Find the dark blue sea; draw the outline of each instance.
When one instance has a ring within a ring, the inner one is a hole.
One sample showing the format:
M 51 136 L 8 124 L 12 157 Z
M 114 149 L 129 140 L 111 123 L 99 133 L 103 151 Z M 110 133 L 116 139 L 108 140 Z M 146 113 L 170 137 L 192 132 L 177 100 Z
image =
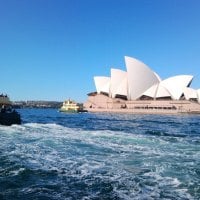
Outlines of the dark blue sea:
M 179 200 L 200 199 L 200 115 L 143 115 L 96 113 L 68 114 L 60 113 L 54 109 L 19 109 L 23 121 L 23 125 L 13 125 L 10 127 L 0 126 L 0 200 L 75 200 L 79 199 L 84 200 L 119 200 L 123 199 L 132 200 L 149 200 L 154 199 L 173 200 Z

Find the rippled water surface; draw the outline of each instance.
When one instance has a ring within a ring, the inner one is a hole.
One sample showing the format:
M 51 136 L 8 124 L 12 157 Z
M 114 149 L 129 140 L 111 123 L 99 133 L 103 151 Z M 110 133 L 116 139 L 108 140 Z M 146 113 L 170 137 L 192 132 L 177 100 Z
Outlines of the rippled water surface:
M 49 200 L 82 199 L 86 200 L 93 199 L 180 199 L 200 199 L 200 115 L 147 115 L 113 114 L 94 114 L 90 113 L 78 114 L 66 114 L 60 113 L 53 109 L 21 109 L 20 111 L 23 121 L 23 125 L 14 125 L 10 127 L 0 126 L 0 199 L 12 200 L 36 199 Z

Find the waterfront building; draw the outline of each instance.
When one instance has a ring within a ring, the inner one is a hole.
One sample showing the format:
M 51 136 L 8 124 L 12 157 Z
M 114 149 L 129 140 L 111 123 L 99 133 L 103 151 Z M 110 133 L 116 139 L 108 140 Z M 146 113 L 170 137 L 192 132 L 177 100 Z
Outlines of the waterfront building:
M 99 111 L 104 110 L 111 111 L 115 110 L 119 111 L 132 112 L 140 111 L 144 112 L 155 109 L 163 112 L 163 110 L 173 110 L 177 112 L 200 112 L 200 89 L 196 90 L 190 87 L 193 79 L 193 75 L 179 75 L 175 76 L 162 80 L 158 74 L 145 64 L 137 59 L 125 56 L 126 71 L 118 69 L 111 69 L 110 76 L 95 76 L 94 81 L 96 88 L 96 92 L 88 93 L 88 101 L 84 104 L 86 108 L 92 111 L 98 110 Z

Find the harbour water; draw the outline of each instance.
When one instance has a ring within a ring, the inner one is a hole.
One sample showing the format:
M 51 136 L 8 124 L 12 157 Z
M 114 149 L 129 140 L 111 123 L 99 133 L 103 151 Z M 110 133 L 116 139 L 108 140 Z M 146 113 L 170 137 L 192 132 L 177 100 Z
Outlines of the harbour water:
M 144 200 L 148 199 L 178 199 L 182 200 L 193 199 L 200 199 L 200 115 L 142 115 L 120 114 L 94 114 L 90 113 L 72 114 L 59 113 L 54 109 L 19 109 L 23 121 L 23 125 L 14 125 L 10 127 L 0 126 L 0 199 L 5 200 L 22 200 L 26 199 L 43 200 L 70 200 L 81 199 L 85 200 L 110 199 L 140 199 Z

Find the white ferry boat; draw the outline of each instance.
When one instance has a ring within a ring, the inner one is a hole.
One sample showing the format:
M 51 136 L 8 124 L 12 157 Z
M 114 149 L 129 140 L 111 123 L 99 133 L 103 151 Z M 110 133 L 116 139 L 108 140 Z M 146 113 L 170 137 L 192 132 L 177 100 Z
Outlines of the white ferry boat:
M 82 106 L 74 101 L 69 99 L 69 100 L 64 101 L 62 106 L 59 111 L 61 112 L 76 113 L 82 112 L 86 112 L 88 111 L 84 110 Z

